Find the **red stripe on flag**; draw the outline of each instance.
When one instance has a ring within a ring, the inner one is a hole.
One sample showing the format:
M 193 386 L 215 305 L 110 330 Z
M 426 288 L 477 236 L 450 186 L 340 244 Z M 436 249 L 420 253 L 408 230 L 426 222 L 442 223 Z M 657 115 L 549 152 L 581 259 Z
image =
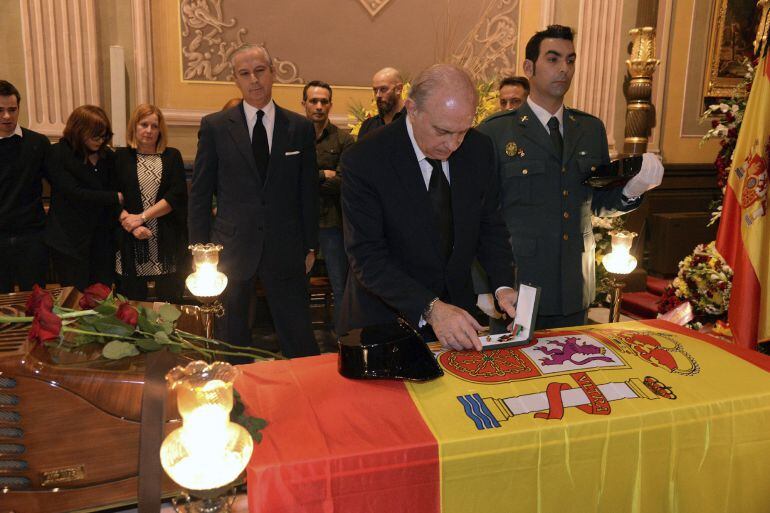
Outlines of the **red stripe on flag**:
M 438 512 L 440 508 L 440 472 L 437 443 L 402 382 L 390 381 L 357 381 L 345 379 L 338 374 L 336 355 L 323 356 L 241 366 L 243 373 L 236 384 L 250 414 L 268 419 L 261 444 L 255 444 L 253 456 L 247 469 L 249 508 L 250 512 L 283 513 L 293 512 L 324 513 L 341 511 L 362 512 Z
M 732 187 L 727 185 L 723 203 L 723 210 L 716 242 L 716 248 L 733 270 L 732 288 L 728 312 L 728 318 L 735 342 L 742 347 L 755 348 L 757 343 L 761 289 L 757 275 L 746 251 L 741 233 L 741 209 Z

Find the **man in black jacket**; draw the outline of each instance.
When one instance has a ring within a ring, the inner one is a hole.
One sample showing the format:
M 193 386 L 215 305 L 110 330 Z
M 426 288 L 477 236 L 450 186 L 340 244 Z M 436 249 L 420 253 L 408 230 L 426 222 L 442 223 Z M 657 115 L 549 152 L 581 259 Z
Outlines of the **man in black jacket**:
M 488 274 L 500 306 L 511 316 L 515 315 L 513 283 L 512 255 L 505 226 L 498 212 L 499 201 L 493 150 L 490 139 L 471 128 L 478 97 L 470 75 L 459 67 L 444 64 L 430 67 L 416 78 L 406 104 L 407 114 L 351 147 L 342 157 L 343 180 L 342 197 L 346 248 L 351 266 L 341 313 L 341 330 L 391 322 L 400 316 L 415 327 L 430 326 L 443 345 L 455 349 L 481 349 L 477 332 L 481 327 L 468 312 L 475 309 L 476 298 L 472 287 L 470 270 L 474 257 L 478 259 Z
M 16 284 L 22 290 L 31 290 L 34 284 L 44 286 L 48 263 L 47 249 L 43 241 L 45 218 L 42 201 L 42 180 L 45 176 L 45 160 L 50 144 L 46 137 L 33 131 L 22 128 L 18 124 L 20 96 L 18 90 L 7 81 L 0 80 L 0 293 L 11 292 Z
M 318 178 L 315 153 L 315 134 L 312 123 L 303 117 L 277 106 L 272 99 L 273 63 L 266 49 L 256 45 L 244 45 L 231 55 L 235 84 L 240 88 L 245 101 L 232 108 L 204 117 L 201 124 L 189 204 L 188 228 L 191 243 L 212 242 L 224 245 L 219 264 L 229 280 L 223 296 L 225 315 L 216 321 L 215 332 L 216 337 L 237 345 L 249 345 L 251 338 L 248 326 L 249 297 L 257 277 L 264 288 L 283 355 L 289 357 L 306 356 L 320 353 L 311 328 L 309 297 L 306 274 L 313 265 L 315 251 L 318 247 Z M 212 220 L 211 213 L 213 194 L 217 196 L 217 216 Z

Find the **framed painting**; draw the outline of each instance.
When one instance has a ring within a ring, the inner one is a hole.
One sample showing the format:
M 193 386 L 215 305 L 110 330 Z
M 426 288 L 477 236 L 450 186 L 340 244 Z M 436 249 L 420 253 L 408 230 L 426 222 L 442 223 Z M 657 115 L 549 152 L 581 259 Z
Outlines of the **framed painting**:
M 753 44 L 756 34 L 759 14 L 756 0 L 714 0 L 711 19 L 707 66 L 705 76 L 703 97 L 707 98 L 730 97 L 747 72 L 746 61 L 753 57 Z

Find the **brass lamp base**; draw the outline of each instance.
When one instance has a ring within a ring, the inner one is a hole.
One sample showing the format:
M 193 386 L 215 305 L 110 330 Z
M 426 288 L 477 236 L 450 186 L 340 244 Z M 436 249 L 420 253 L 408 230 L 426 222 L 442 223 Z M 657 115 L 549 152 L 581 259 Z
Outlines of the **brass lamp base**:
M 199 313 L 205 330 L 205 336 L 210 339 L 213 335 L 213 323 L 214 317 L 222 317 L 224 314 L 224 307 L 218 299 L 218 297 L 197 297 L 203 304 L 197 307 Z
M 623 275 L 611 275 L 610 282 L 612 289 L 612 298 L 608 322 L 611 323 L 619 322 L 620 318 L 620 311 L 622 300 L 622 292 L 626 285 L 620 277 L 618 277 Z
M 209 490 L 203 491 L 199 490 L 183 491 L 179 496 L 172 499 L 172 505 L 176 513 L 230 513 L 236 498 L 237 490 L 236 485 L 222 487 L 215 490 Z

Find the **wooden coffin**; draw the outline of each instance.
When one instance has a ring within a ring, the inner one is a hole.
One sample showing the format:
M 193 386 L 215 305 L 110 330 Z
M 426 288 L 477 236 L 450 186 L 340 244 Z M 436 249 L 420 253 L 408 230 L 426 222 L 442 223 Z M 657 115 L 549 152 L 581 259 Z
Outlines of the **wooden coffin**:
M 50 352 L 42 347 L 34 349 L 26 340 L 28 325 L 0 325 L 0 493 L 0 513 L 54 513 L 96 509 L 133 503 L 137 501 L 138 463 L 142 390 L 144 382 L 144 357 L 109 362 L 84 354 Z M 0 295 L 0 309 L 3 315 L 22 315 L 28 293 Z M 175 402 L 170 396 L 166 402 L 166 420 L 165 429 L 167 433 L 179 426 Z M 78 294 L 69 287 L 52 291 L 64 306 L 75 307 Z M 164 475 L 163 492 L 169 495 L 179 488 Z

